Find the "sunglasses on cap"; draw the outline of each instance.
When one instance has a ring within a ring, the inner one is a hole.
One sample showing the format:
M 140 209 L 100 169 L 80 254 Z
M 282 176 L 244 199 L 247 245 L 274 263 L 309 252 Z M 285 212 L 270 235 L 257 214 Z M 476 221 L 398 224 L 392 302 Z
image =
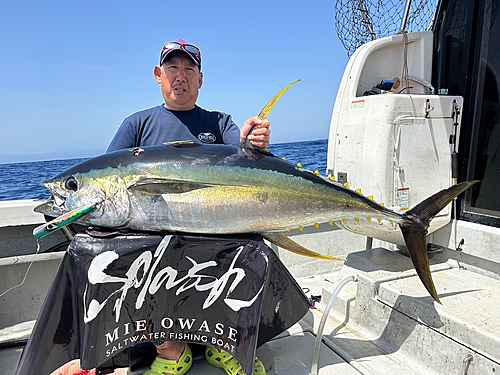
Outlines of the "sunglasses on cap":
M 164 63 L 163 62 L 168 54 L 173 51 L 180 50 L 186 52 L 193 60 L 197 65 L 201 66 L 201 52 L 199 48 L 191 44 L 187 43 L 182 43 L 175 41 L 169 42 L 164 45 L 161 55 L 160 63 Z

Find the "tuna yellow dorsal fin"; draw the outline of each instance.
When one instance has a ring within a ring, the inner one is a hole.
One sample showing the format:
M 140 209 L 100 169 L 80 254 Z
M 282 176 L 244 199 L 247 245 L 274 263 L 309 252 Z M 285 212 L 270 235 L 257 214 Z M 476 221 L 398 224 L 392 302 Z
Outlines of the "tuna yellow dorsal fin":
M 263 120 L 267 119 L 267 118 L 271 112 L 274 107 L 276 103 L 285 92 L 293 85 L 300 81 L 301 80 L 297 80 L 292 83 L 288 85 L 274 96 L 266 105 L 262 110 L 258 116 L 260 118 Z
M 300 81 L 301 80 L 298 80 L 288 85 L 272 98 L 261 111 L 258 116 L 260 119 L 265 120 L 270 114 L 275 105 L 280 98 L 291 86 Z M 248 138 L 252 133 L 255 128 L 255 124 L 249 131 L 243 144 L 244 147 L 252 148 L 256 147 L 252 146 Z

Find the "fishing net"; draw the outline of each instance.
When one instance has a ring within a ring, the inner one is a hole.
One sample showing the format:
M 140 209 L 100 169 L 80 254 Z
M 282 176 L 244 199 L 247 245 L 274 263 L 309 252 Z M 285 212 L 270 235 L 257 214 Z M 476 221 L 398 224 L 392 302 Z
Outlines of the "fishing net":
M 372 40 L 394 35 L 400 31 L 407 4 L 407 1 L 401 0 L 337 0 L 335 6 L 335 24 L 339 38 L 346 49 L 349 57 L 353 54 L 356 49 L 363 44 Z M 432 21 L 435 13 L 438 0 L 412 0 L 405 29 L 409 32 L 425 31 L 432 25 Z

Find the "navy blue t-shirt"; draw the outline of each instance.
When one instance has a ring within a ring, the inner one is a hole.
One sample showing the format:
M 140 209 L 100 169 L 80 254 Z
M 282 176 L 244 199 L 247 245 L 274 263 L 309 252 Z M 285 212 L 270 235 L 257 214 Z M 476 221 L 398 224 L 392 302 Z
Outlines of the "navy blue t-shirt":
M 191 111 L 175 111 L 167 109 L 164 104 L 132 114 L 125 119 L 117 131 L 106 152 L 141 146 L 159 145 L 168 142 L 191 140 L 201 143 L 221 144 L 240 145 L 240 131 L 238 127 L 232 120 L 231 116 L 222 112 L 208 111 L 197 106 Z

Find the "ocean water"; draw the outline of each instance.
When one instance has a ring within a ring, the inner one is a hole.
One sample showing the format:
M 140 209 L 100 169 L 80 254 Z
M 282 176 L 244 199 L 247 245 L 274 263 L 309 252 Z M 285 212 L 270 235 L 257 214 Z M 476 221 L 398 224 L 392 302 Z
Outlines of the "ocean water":
M 42 181 L 48 179 L 73 166 L 88 159 L 84 158 L 73 159 L 55 160 L 35 162 L 4 164 L 0 164 L 0 201 L 27 199 L 38 199 L 47 198 L 49 194 L 48 190 L 42 185 Z M 268 149 L 280 158 L 284 157 L 290 162 L 295 164 L 301 163 L 304 168 L 314 171 L 319 170 L 323 175 L 326 171 L 327 149 L 327 139 L 314 141 L 273 144 Z

